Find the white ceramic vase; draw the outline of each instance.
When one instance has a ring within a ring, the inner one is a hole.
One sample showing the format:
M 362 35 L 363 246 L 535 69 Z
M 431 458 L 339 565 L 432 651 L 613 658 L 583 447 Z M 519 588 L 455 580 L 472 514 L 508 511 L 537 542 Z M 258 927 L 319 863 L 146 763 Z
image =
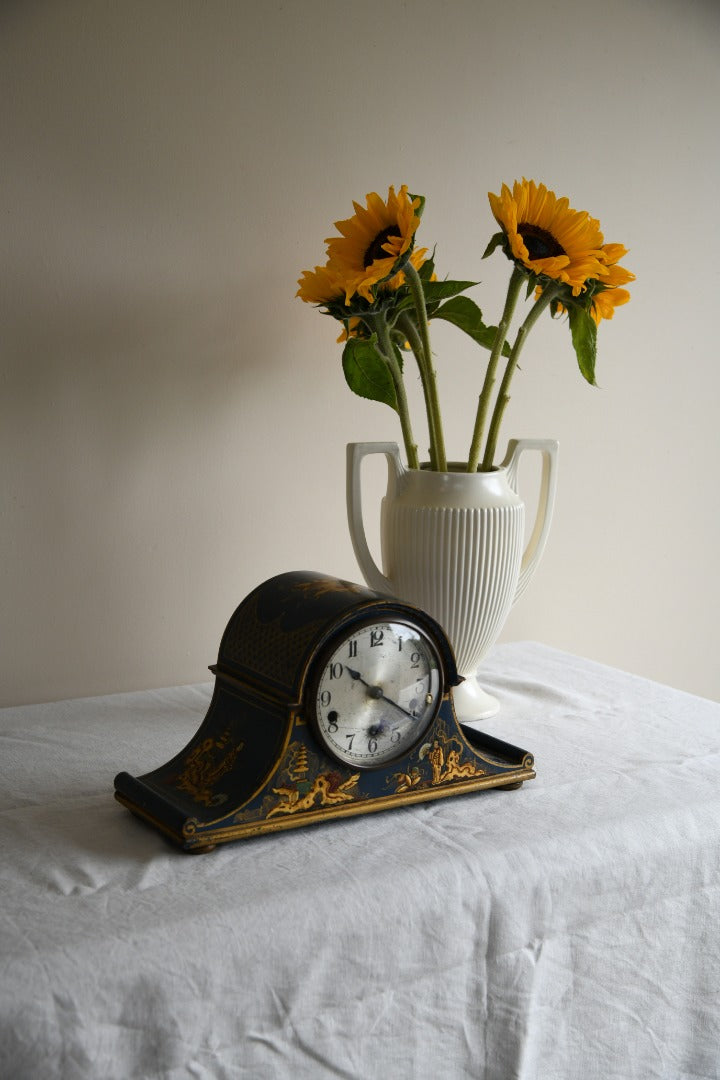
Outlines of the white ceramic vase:
M 528 585 L 542 555 L 550 525 L 555 496 L 558 444 L 555 440 L 512 440 L 502 465 L 490 472 L 469 473 L 452 464 L 449 472 L 405 469 L 395 443 L 353 443 L 347 447 L 347 501 L 350 535 L 361 572 L 370 587 L 418 605 L 443 625 L 455 653 L 458 670 L 464 681 L 453 692 L 457 718 L 466 722 L 488 718 L 500 710 L 498 701 L 482 689 L 476 676 L 479 664 L 497 638 L 512 607 Z M 384 572 L 375 564 L 367 543 L 362 513 L 361 462 L 370 454 L 385 454 L 388 464 L 388 488 L 381 505 L 381 543 Z M 530 538 L 525 547 L 525 506 L 517 491 L 518 462 L 525 451 L 538 451 L 542 456 L 542 473 L 537 512 Z

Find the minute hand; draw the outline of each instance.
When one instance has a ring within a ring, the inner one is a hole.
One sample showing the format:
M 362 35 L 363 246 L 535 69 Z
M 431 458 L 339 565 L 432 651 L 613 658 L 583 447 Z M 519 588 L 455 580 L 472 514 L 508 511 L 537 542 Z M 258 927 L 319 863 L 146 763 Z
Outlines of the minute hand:
M 382 700 L 391 705 L 413 720 L 417 719 L 416 715 L 410 712 L 398 704 L 397 702 L 393 701 L 387 697 L 383 693 L 381 696 Z

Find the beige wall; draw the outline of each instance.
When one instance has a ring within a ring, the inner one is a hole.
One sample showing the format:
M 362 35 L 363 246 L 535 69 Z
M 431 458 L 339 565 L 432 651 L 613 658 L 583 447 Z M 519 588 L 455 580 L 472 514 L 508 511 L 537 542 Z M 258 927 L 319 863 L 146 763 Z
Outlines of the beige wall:
M 558 506 L 545 562 L 506 626 L 505 639 L 532 638 L 710 696 L 720 697 L 718 645 L 718 252 L 720 8 L 713 0 L 546 0 L 244 2 L 17 0 L 0 8 L 1 223 L 0 338 L 0 704 L 203 680 L 232 609 L 255 584 L 282 569 L 313 568 L 358 578 L 344 519 L 344 443 L 399 437 L 394 413 L 352 396 L 343 383 L 335 326 L 293 297 L 299 271 L 323 260 L 323 240 L 366 192 L 405 182 L 428 198 L 421 240 L 437 247 L 440 273 L 484 280 L 476 295 L 490 320 L 496 320 L 509 268 L 501 256 L 479 261 L 493 226 L 485 193 L 521 175 L 534 176 L 600 218 L 607 238 L 627 243 L 637 279 L 631 304 L 601 328 L 598 391 L 581 382 L 564 326 L 542 325 L 526 351 L 503 436 L 556 436 L 562 444 Z M 451 457 L 466 455 L 482 356 L 449 330 L 435 339 Z

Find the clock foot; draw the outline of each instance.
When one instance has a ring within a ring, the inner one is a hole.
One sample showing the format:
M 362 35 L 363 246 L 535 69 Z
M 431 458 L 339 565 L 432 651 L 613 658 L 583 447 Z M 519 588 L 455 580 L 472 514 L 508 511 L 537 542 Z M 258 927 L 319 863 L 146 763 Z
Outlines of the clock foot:
M 185 849 L 186 853 L 195 855 L 196 854 L 204 854 L 213 851 L 217 845 L 214 842 L 209 844 L 203 845 Z
M 498 785 L 498 790 L 515 790 L 521 788 L 523 784 L 523 781 L 519 781 L 511 783 L 504 785 Z

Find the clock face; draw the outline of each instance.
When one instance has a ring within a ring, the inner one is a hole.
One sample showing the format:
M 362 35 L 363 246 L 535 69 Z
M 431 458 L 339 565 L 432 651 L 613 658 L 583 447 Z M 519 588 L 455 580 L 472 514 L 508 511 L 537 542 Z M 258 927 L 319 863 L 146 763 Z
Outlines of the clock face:
M 334 757 L 354 767 L 369 768 L 382 766 L 407 753 L 424 735 L 438 712 L 442 695 L 442 677 L 439 657 L 433 642 L 417 627 L 401 621 L 371 621 L 354 627 L 326 655 L 313 689 L 310 704 L 319 738 Z

